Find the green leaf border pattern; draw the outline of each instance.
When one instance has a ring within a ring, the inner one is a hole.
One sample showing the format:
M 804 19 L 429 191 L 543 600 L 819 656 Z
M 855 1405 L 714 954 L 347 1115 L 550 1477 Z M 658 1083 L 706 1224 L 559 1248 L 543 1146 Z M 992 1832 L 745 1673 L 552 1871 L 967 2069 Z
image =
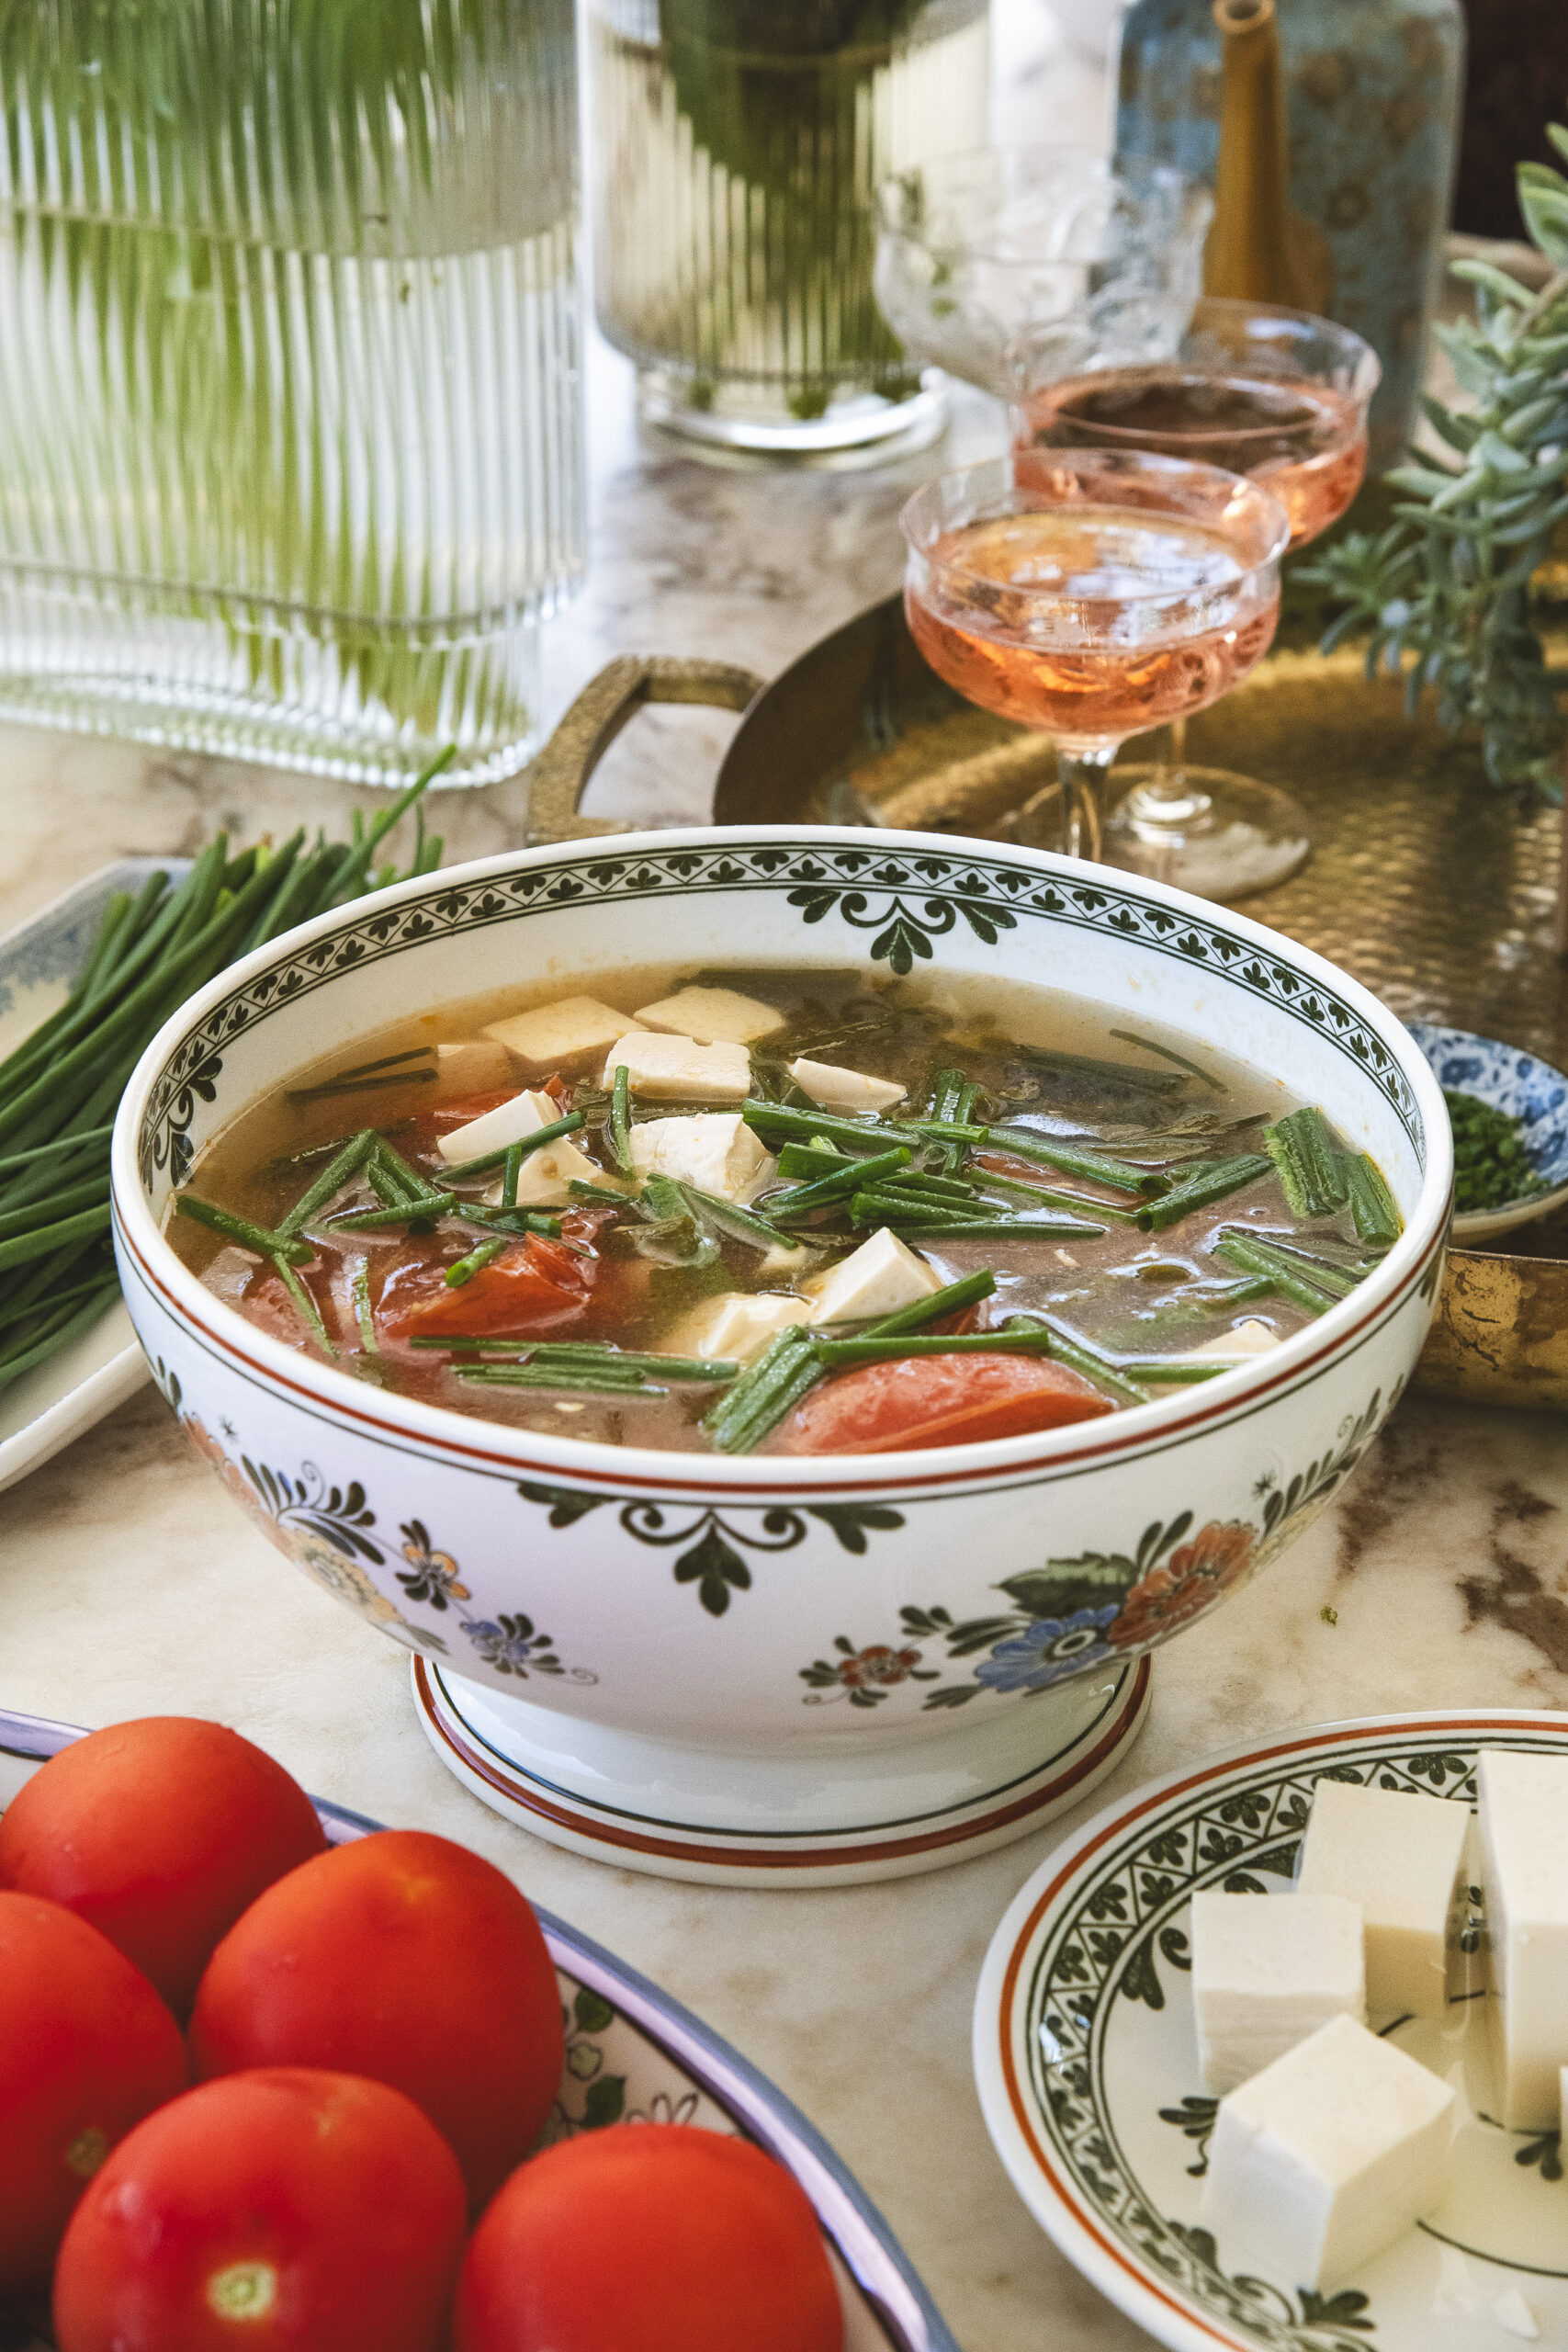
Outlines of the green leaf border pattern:
M 1438 1733 L 1394 1761 L 1368 1747 L 1241 1784 L 1221 1782 L 1122 1842 L 1055 1922 L 1032 1966 L 1023 2037 L 1033 2101 L 1056 2157 L 1104 2227 L 1200 2309 L 1246 2327 L 1270 2352 L 1363 2352 L 1373 2324 L 1359 2295 L 1288 2297 L 1251 2278 L 1229 2278 L 1218 2268 L 1211 2236 L 1152 2211 L 1095 2093 L 1108 2023 L 1120 1998 L 1164 2008 L 1169 1973 L 1190 1966 L 1185 1931 L 1175 1923 L 1195 1890 L 1258 1891 L 1292 1876 L 1317 1779 L 1325 1777 L 1472 1803 L 1475 1759 Z M 1203 2149 L 1206 2136 L 1201 2101 L 1187 2099 L 1161 2118 Z
M 161 1169 L 188 1165 L 188 1129 L 220 1073 L 224 1045 L 282 1006 L 329 983 L 345 969 L 404 952 L 444 932 L 481 928 L 572 905 L 741 891 L 783 892 L 808 923 L 836 916 L 855 931 L 874 930 L 871 956 L 905 972 L 961 922 L 987 945 L 1027 918 L 1137 942 L 1180 965 L 1207 967 L 1329 1039 L 1366 1073 L 1395 1112 L 1418 1154 L 1425 1142 L 1412 1091 L 1388 1050 L 1345 999 L 1261 953 L 1216 918 L 1189 918 L 1113 882 L 1077 883 L 1001 860 L 922 853 L 906 857 L 828 842 L 762 843 L 705 849 L 677 848 L 635 856 L 587 855 L 464 886 L 434 885 L 385 911 L 345 920 L 326 937 L 277 961 L 225 997 L 174 1053 L 154 1084 L 139 1136 L 139 1172 L 149 1198 Z
M 597 1495 L 533 1481 L 519 1481 L 518 1491 L 524 1499 L 547 1510 L 549 1526 L 563 1530 L 600 1507 L 616 1509 L 622 1531 L 638 1544 L 660 1549 L 687 1546 L 671 1565 L 677 1585 L 695 1584 L 701 1607 L 716 1619 L 728 1611 L 733 1593 L 750 1590 L 753 1579 L 741 1550 L 770 1555 L 793 1550 L 807 1538 L 810 1520 L 828 1525 L 843 1550 L 858 1555 L 866 1553 L 868 1531 L 901 1529 L 904 1514 L 885 1505 L 844 1503 L 794 1507 L 776 1505 L 720 1510 L 712 1507 Z

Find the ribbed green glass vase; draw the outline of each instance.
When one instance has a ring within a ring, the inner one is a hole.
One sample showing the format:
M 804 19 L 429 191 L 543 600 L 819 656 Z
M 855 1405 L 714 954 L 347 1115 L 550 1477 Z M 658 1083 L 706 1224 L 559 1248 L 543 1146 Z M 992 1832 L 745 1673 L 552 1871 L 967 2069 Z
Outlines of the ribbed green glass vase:
M 575 50 L 570 0 L 0 0 L 0 715 L 220 752 L 378 783 L 401 783 L 448 741 L 458 749 L 446 782 L 480 782 L 517 767 L 535 737 L 536 627 L 581 573 L 584 501 L 576 233 Z

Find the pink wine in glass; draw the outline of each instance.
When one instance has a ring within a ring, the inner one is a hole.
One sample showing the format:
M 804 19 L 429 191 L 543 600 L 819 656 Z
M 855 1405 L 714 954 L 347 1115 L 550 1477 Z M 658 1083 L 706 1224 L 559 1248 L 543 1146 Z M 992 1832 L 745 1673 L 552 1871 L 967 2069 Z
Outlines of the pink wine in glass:
M 911 633 L 931 666 L 961 694 L 998 715 L 1048 732 L 1067 751 L 1114 742 L 1210 706 L 1254 666 L 1272 639 L 1280 607 L 1277 572 L 1261 579 L 1221 530 L 1178 515 L 1115 506 L 1076 505 L 986 517 L 943 534 L 927 548 L 924 576 L 910 579 L 905 604 Z
M 1195 369 L 1175 361 L 1164 366 L 1109 369 L 1038 387 L 1013 412 L 1020 478 L 1028 481 L 1033 453 L 1057 446 L 1140 448 L 1192 458 L 1258 480 L 1284 505 L 1292 522 L 1292 548 L 1303 546 L 1347 511 L 1364 478 L 1368 446 L 1365 401 L 1350 390 L 1315 380 Z

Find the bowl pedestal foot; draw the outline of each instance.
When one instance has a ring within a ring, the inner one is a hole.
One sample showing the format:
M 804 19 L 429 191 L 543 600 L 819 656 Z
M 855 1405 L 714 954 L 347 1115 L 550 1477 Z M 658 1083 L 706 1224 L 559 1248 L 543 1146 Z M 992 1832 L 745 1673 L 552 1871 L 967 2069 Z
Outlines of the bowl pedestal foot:
M 1023 1700 L 988 1709 L 984 1699 L 938 1736 L 902 1741 L 875 1736 L 807 1753 L 744 1756 L 614 1733 L 463 1679 L 420 1657 L 412 1660 L 413 1699 L 423 1727 L 447 1768 L 491 1808 L 552 1843 L 616 1866 L 697 1883 L 778 1888 L 859 1884 L 940 1869 L 1026 1836 L 1077 1802 L 1124 1758 L 1142 1729 L 1149 1706 L 1150 1664 L 1146 1657 L 1107 1671 L 1090 1671 Z

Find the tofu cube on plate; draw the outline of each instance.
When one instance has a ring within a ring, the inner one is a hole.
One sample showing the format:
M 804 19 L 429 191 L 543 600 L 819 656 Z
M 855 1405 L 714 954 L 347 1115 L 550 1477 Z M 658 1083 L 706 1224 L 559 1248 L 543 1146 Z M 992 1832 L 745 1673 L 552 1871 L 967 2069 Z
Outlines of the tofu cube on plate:
M 735 1102 L 746 1101 L 750 1088 L 750 1058 L 744 1046 L 727 1042 L 703 1046 L 689 1036 L 637 1032 L 617 1038 L 608 1052 L 602 1077 L 604 1087 L 612 1088 L 617 1065 L 626 1065 L 632 1092 L 652 1100 Z
M 1368 2010 L 1374 2017 L 1395 2014 L 1441 2015 L 1446 2006 L 1446 1959 L 1450 1925 L 1469 1822 L 1465 1806 L 1435 1797 L 1365 1787 L 1325 1778 L 1317 1780 L 1297 1882 L 1297 1894 L 1337 1894 L 1360 1905 L 1364 1919 Z
M 1338 1896 L 1294 1894 L 1273 1898 L 1209 1890 L 1193 1895 L 1191 1908 L 1191 1984 L 1203 2083 L 1209 2091 L 1223 2094 L 1263 2069 L 1337 2014 L 1365 2020 L 1365 2000 L 1360 1906 Z
M 1331 2292 L 1443 2199 L 1456 2102 L 1454 2089 L 1397 2047 L 1341 2014 L 1220 2101 L 1202 2193 L 1201 2216 L 1214 2234 L 1226 2275 L 1245 2271 L 1290 2290 Z M 1272 1906 L 1292 1898 L 1247 1898 Z
M 785 1025 L 785 1016 L 773 1007 L 728 989 L 686 986 L 669 997 L 637 1010 L 635 1020 L 649 1030 L 678 1033 L 704 1045 L 725 1042 L 748 1046 L 773 1034 Z
M 502 1044 L 524 1077 L 547 1076 L 558 1071 L 570 1075 L 593 1066 L 612 1043 L 637 1028 L 636 1019 L 582 994 L 487 1024 L 483 1035 Z
M 1550 2130 L 1559 2121 L 1562 2060 L 1568 2056 L 1568 1759 L 1504 1748 L 1483 1748 L 1478 1773 L 1483 1871 L 1494 1983 L 1498 2000 L 1502 2064 L 1501 2122 L 1509 2130 Z

